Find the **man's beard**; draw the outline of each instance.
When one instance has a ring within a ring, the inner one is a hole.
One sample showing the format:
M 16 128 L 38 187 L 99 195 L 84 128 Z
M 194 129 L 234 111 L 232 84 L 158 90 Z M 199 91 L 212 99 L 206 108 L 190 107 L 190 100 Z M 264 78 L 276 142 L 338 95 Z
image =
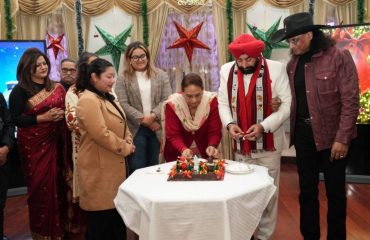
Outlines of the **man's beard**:
M 258 62 L 257 60 L 254 66 L 247 67 L 245 68 L 238 65 L 238 67 L 242 73 L 247 75 L 248 74 L 253 74 L 255 71 L 257 67 Z

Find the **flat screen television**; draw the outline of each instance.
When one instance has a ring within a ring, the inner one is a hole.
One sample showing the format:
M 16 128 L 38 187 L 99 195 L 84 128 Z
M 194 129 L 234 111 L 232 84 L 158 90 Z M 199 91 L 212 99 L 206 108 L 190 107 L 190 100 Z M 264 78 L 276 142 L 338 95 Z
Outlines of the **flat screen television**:
M 17 83 L 16 72 L 18 63 L 21 57 L 26 49 L 34 47 L 39 49 L 46 54 L 46 44 L 45 40 L 0 40 L 0 65 L 2 69 L 2 72 L 0 76 L 0 90 L 4 95 L 6 101 L 8 101 L 9 95 L 12 89 Z

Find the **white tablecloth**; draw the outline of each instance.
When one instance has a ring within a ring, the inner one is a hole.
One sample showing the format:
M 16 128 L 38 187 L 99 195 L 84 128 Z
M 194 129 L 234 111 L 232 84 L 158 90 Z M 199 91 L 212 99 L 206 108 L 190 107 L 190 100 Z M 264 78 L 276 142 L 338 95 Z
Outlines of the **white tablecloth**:
M 167 181 L 169 170 L 174 163 L 167 163 L 142 169 L 136 171 L 120 186 L 114 202 L 126 225 L 140 236 L 140 240 L 245 240 L 250 238 L 257 226 L 263 211 L 275 190 L 272 178 L 268 175 L 267 168 L 254 165 L 254 172 L 247 174 L 232 174 L 226 173 L 223 181 Z M 157 173 L 158 166 L 161 168 L 161 172 Z

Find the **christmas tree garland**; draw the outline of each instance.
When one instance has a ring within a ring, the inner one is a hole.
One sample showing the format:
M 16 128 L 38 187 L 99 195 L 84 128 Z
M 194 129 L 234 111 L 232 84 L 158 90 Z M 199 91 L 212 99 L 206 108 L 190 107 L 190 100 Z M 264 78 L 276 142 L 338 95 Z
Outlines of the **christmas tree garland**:
M 149 33 L 148 24 L 147 7 L 147 0 L 142 0 L 141 3 L 141 12 L 143 20 L 143 41 L 146 46 L 149 46 L 149 36 L 148 31 Z
M 76 0 L 75 3 L 76 18 L 76 22 L 78 37 L 78 56 L 82 56 L 81 55 L 84 51 L 84 42 L 83 38 L 81 22 L 82 18 L 81 16 L 82 12 L 81 2 L 80 0 Z
M 232 7 L 232 0 L 227 0 L 226 3 L 226 12 L 227 24 L 228 32 L 227 39 L 229 45 L 233 40 L 233 24 Z M 228 60 L 230 61 L 234 60 L 233 59 L 230 53 L 228 53 Z
M 10 40 L 11 38 L 12 40 L 13 26 L 13 25 L 11 17 L 11 0 L 5 0 L 4 3 L 5 22 L 6 28 L 6 38 Z
M 365 5 L 364 0 L 359 0 L 357 1 L 358 15 L 358 23 L 364 23 L 365 11 Z

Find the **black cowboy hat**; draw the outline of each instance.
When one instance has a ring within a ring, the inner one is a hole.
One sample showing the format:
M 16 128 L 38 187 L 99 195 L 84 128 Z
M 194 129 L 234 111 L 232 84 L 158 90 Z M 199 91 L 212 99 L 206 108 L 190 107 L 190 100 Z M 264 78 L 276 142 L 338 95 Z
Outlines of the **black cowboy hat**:
M 274 42 L 279 42 L 285 39 L 287 39 L 307 32 L 324 27 L 326 26 L 324 25 L 315 25 L 313 24 L 313 20 L 311 14 L 307 12 L 302 12 L 300 13 L 294 14 L 289 16 L 285 18 L 283 22 L 284 26 L 284 28 L 277 31 L 271 36 L 271 41 Z

